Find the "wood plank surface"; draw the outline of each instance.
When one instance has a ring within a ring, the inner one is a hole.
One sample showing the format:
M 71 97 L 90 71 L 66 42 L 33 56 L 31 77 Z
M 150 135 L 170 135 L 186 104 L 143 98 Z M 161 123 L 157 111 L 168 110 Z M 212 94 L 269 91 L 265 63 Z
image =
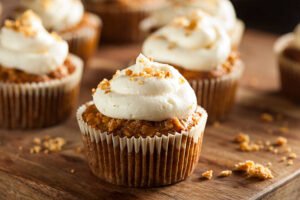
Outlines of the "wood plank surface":
M 230 200 L 253 199 L 300 199 L 300 161 L 296 158 L 294 165 L 288 166 L 284 163 L 279 162 L 281 155 L 276 155 L 266 151 L 251 153 L 245 153 L 237 150 L 237 145 L 232 142 L 235 135 L 241 131 L 249 134 L 253 140 L 274 140 L 277 136 L 282 135 L 288 139 L 288 145 L 300 156 L 300 106 L 296 105 L 281 97 L 278 91 L 279 85 L 276 64 L 272 49 L 276 36 L 249 30 L 246 34 L 241 49 L 242 57 L 247 66 L 237 98 L 237 103 L 227 121 L 223 122 L 218 126 L 209 126 L 205 133 L 202 155 L 193 175 L 185 181 L 172 186 L 147 189 L 138 189 L 119 187 L 101 181 L 91 174 L 83 154 L 75 152 L 76 148 L 82 146 L 79 129 L 74 116 L 64 124 L 47 129 L 28 131 L 12 131 L 0 130 L 0 199 L 121 199 L 125 200 L 133 199 L 158 200 L 173 199 L 179 200 L 210 199 Z M 105 77 L 109 78 L 115 70 L 123 67 L 138 55 L 141 45 L 128 45 L 126 46 L 102 46 L 97 54 L 89 64 L 89 68 L 84 75 L 82 88 L 80 96 L 79 105 L 91 99 L 91 88 L 95 87 L 101 79 Z M 270 180 L 260 181 L 253 179 L 248 179 L 238 174 L 225 178 L 214 178 L 208 182 L 200 179 L 201 173 L 212 168 L 216 173 L 228 168 L 232 168 L 235 163 L 249 159 L 264 164 L 269 162 L 273 164 L 271 168 L 275 178 Z M 30 154 L 29 149 L 32 145 L 33 138 L 47 135 L 64 137 L 67 143 L 62 152 L 47 155 L 41 154 Z M 283 118 L 272 123 L 264 123 L 259 120 L 262 112 L 268 112 L 275 116 L 280 114 Z M 286 133 L 280 133 L 279 128 L 286 125 L 290 130 Z M 74 174 L 70 173 L 71 168 L 75 170 Z M 21 145 L 24 150 L 18 150 Z

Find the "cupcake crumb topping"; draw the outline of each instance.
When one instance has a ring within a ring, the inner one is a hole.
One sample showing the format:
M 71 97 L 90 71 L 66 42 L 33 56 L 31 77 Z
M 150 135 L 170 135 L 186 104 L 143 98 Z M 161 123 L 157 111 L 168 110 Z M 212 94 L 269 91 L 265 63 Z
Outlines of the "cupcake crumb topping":
M 6 20 L 4 26 L 9 29 L 11 29 L 17 32 L 19 32 L 23 34 L 28 37 L 32 37 L 36 35 L 37 34 L 37 30 L 34 29 L 32 21 L 35 20 L 36 20 L 40 21 L 39 17 L 30 10 L 28 10 L 22 15 L 14 21 L 12 20 Z

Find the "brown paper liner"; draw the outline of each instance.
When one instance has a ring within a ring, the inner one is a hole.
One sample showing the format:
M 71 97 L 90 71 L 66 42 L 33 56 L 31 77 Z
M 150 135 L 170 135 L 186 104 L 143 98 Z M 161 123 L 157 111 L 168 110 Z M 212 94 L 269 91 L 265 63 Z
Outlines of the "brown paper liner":
M 67 119 L 70 115 L 75 107 L 79 89 L 82 72 L 83 64 L 81 60 L 74 56 L 70 56 L 70 58 L 76 67 L 75 73 L 63 79 L 39 83 L 25 83 L 23 84 L 7 83 L 0 82 L 0 128 L 13 129 L 24 129 L 43 128 L 57 124 Z
M 188 80 L 190 84 L 195 91 L 198 101 L 198 105 L 202 106 L 208 113 L 208 122 L 211 123 L 217 121 L 224 120 L 230 111 L 233 105 L 234 105 L 236 93 L 238 86 L 239 79 L 240 79 L 244 69 L 243 63 L 239 60 L 234 70 L 230 73 L 218 78 L 205 79 L 193 80 Z
M 293 39 L 294 36 L 291 34 L 287 34 L 279 38 L 275 44 L 275 49 L 274 49 L 277 56 L 277 59 L 280 73 L 281 87 L 282 93 L 288 98 L 296 102 L 300 103 L 300 63 L 292 60 L 288 58 L 282 53 L 284 49 L 288 47 L 291 43 Z
M 59 33 L 63 39 L 67 41 L 69 45 L 69 51 L 74 54 L 78 56 L 86 63 L 88 60 L 96 51 L 101 33 L 102 27 L 102 23 L 101 19 L 97 16 L 93 14 L 89 13 L 85 13 L 85 17 L 87 17 L 88 21 L 88 23 L 86 23 L 79 27 L 79 28 L 61 33 Z
M 103 5 L 103 3 L 84 3 L 87 10 L 96 14 L 100 16 L 103 21 L 104 29 L 103 27 L 102 41 L 108 43 L 123 43 L 138 42 L 143 40 L 147 36 L 144 32 L 140 30 L 140 22 L 147 17 L 148 17 L 152 9 L 132 9 L 124 7 L 112 6 Z
M 199 159 L 202 145 L 203 135 L 206 123 L 207 115 L 205 111 L 199 107 L 199 110 L 202 114 L 201 121 L 193 128 L 189 132 L 179 133 L 172 133 L 159 137 L 136 137 L 127 138 L 112 134 L 104 133 L 89 126 L 82 118 L 82 114 L 85 110 L 87 105 L 80 107 L 77 113 L 77 117 L 80 129 L 82 133 L 82 137 L 86 152 L 88 163 L 93 174 L 101 179 L 113 184 L 131 187 L 154 187 L 173 184 L 183 180 L 191 175 Z

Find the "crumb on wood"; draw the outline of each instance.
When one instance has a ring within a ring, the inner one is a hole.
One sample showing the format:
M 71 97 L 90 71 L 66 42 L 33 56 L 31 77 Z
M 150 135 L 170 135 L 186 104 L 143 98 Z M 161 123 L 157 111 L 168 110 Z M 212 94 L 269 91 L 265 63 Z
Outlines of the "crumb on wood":
M 223 170 L 223 172 L 222 170 L 218 176 L 219 177 L 228 177 L 232 175 L 232 171 L 230 170 Z
M 269 123 L 274 121 L 274 118 L 271 114 L 267 113 L 262 113 L 260 117 L 260 119 L 264 122 Z
M 206 180 L 211 180 L 213 176 L 213 170 L 209 170 L 204 172 L 203 172 L 201 176 L 203 178 L 208 179 Z
M 269 168 L 250 160 L 246 160 L 248 161 L 237 163 L 235 166 L 235 170 L 238 171 L 242 171 L 246 173 L 247 177 L 252 178 L 252 177 L 254 178 L 263 179 L 261 180 L 272 179 L 273 177 L 273 175 L 270 169 Z
M 277 146 L 283 146 L 287 144 L 288 140 L 284 137 L 281 137 L 281 136 L 277 138 L 275 144 Z

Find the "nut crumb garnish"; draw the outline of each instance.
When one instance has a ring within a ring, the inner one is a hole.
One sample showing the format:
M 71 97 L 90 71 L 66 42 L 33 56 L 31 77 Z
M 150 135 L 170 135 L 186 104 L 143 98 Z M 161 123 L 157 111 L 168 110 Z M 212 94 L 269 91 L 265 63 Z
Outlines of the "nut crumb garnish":
M 274 178 L 270 169 L 269 168 L 250 160 L 248 160 L 244 162 L 241 162 L 235 165 L 235 171 L 241 171 L 245 172 L 248 178 L 256 178 L 264 180 L 266 179 L 270 179 Z
M 47 154 L 53 152 L 57 152 L 61 151 L 66 142 L 63 138 L 59 137 L 52 138 L 47 136 L 43 139 L 39 138 L 34 138 L 33 141 L 34 146 L 29 149 L 31 150 L 29 150 L 31 154 L 37 154 L 42 152 L 45 154 Z
M 263 122 L 265 122 L 269 123 L 274 121 L 274 118 L 271 114 L 267 113 L 263 113 L 263 115 L 262 113 L 260 117 Z
M 282 146 L 287 144 L 287 139 L 284 137 L 278 137 L 276 140 L 275 145 L 278 146 Z
M 219 177 L 228 177 L 232 175 L 232 171 L 230 170 L 224 170 L 223 172 L 222 170 L 218 176 Z
M 209 171 L 204 171 L 206 172 L 202 173 L 201 177 L 207 179 L 207 180 L 211 180 L 213 176 L 213 170 L 207 170 Z

